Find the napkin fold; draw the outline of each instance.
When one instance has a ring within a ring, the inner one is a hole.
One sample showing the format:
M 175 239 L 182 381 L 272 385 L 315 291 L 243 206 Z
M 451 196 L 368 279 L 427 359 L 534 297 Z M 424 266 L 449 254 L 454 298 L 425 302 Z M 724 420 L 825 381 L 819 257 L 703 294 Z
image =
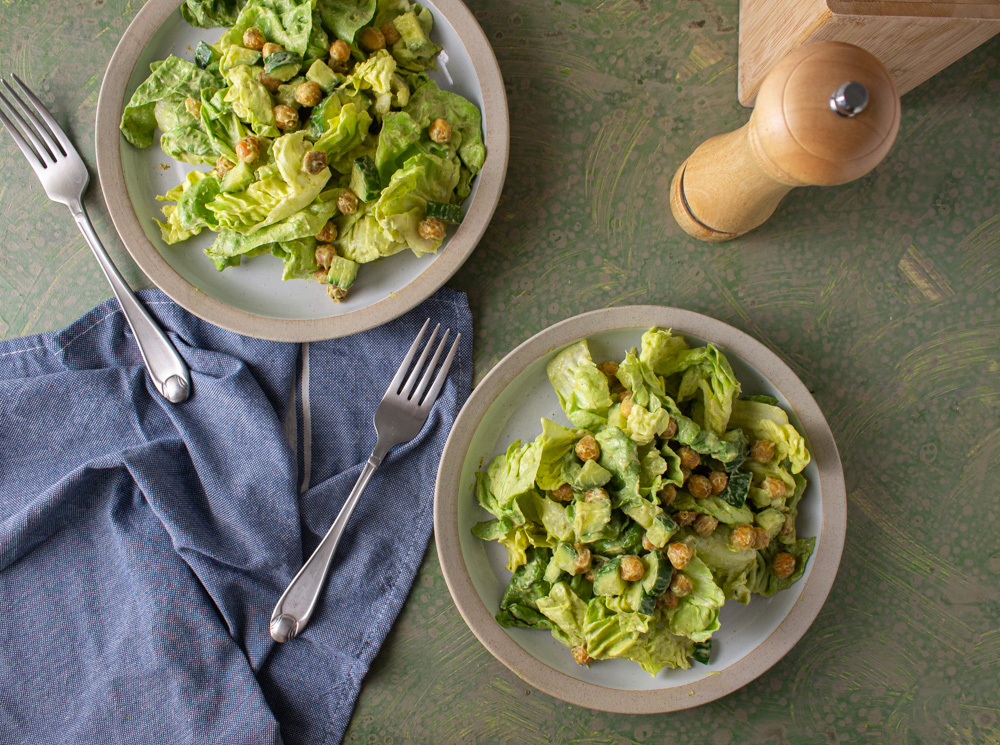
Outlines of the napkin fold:
M 278 343 L 240 336 L 199 320 L 154 289 L 138 293 L 192 368 L 193 396 L 180 406 L 167 403 L 153 389 L 116 301 L 108 300 L 62 331 L 0 342 L 0 690 L 0 728 L 5 742 L 32 743 L 339 743 L 349 721 L 362 679 L 405 600 L 431 534 L 434 480 L 450 427 L 472 385 L 471 316 L 464 293 L 444 288 L 408 314 L 382 327 L 345 338 L 305 344 Z M 372 415 L 412 340 L 427 317 L 464 335 L 446 385 L 419 437 L 392 450 L 372 479 L 342 540 L 319 607 L 303 635 L 282 646 L 271 641 L 267 625 L 277 599 L 331 524 L 375 443 Z

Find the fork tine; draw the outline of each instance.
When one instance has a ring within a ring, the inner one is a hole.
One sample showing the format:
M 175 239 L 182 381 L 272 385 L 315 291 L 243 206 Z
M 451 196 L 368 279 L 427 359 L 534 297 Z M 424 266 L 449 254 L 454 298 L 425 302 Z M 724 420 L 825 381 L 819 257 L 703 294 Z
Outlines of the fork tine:
M 3 122 L 19 147 L 36 171 L 43 170 L 52 164 L 52 155 L 41 142 L 35 132 L 18 112 L 16 108 L 0 90 L 0 113 L 3 117 Z M 3 114 L 5 108 L 10 117 Z M 15 127 L 15 120 L 20 126 Z M 30 146 L 28 140 L 32 141 Z
M 58 148 L 62 155 L 66 156 L 74 149 L 65 133 L 34 93 L 14 74 L 10 73 L 10 77 L 18 86 L 31 103 L 34 109 L 46 126 L 38 128 L 46 135 L 50 134 L 55 141 L 50 144 L 54 146 L 50 148 L 54 157 L 58 157 L 54 148 Z M 9 83 L 3 82 L 10 89 Z
M 400 394 L 404 398 L 409 400 L 416 384 L 420 377 L 420 373 L 422 369 L 440 328 L 440 323 L 438 323 L 433 330 L 417 361 L 414 365 L 411 373 L 408 377 L 405 385 Z
M 43 171 L 46 167 L 40 160 L 38 155 L 29 144 L 22 136 L 11 120 L 4 113 L 3 106 L 0 106 L 0 120 L 8 131 L 15 142 L 26 158 L 33 169 L 37 172 Z M 0 92 L 0 102 L 7 104 L 6 100 Z
M 398 393 L 407 373 L 411 362 L 419 346 L 423 336 L 430 322 L 429 317 L 424 323 L 417 335 L 389 385 L 387 392 L 395 395 Z
M 422 377 L 411 398 L 412 401 L 419 404 L 427 388 L 430 383 L 438 362 L 444 349 L 451 331 L 450 329 L 446 329 L 440 341 L 430 362 L 427 366 Z
M 461 338 L 461 333 L 457 333 L 456 337 L 430 389 L 427 393 L 420 405 L 421 409 L 430 409 L 436 400 L 446 380 L 449 371 L 457 351 Z

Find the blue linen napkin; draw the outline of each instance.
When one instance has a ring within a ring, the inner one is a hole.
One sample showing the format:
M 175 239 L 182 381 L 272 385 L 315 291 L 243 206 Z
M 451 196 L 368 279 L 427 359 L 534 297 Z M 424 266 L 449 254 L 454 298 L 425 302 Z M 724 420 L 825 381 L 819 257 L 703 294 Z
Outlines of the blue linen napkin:
M 444 288 L 413 311 L 383 327 L 341 339 L 299 345 L 258 340 L 221 330 L 188 314 L 157 290 L 139 293 L 192 368 L 193 397 L 179 407 L 165 402 L 152 388 L 119 307 L 110 299 L 62 331 L 0 342 L 0 730 L 3 741 L 23 743 L 253 743 L 339 743 L 349 721 L 361 682 L 407 595 L 431 533 L 434 478 L 447 434 L 471 387 L 471 316 L 464 293 Z M 464 334 L 444 392 L 417 439 L 393 449 L 371 481 L 351 520 L 317 611 L 301 637 L 281 646 L 270 640 L 267 623 L 278 597 L 332 522 L 374 445 L 373 412 L 425 317 Z

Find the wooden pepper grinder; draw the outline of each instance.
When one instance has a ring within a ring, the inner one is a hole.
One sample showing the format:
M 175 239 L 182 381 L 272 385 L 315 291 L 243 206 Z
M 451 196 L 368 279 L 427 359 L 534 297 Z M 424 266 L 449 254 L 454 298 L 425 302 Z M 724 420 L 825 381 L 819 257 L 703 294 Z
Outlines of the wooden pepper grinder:
M 738 130 L 711 138 L 700 145 L 678 169 L 671 184 L 670 205 L 676 220 L 686 232 L 698 239 L 714 242 L 728 241 L 758 227 L 770 217 L 781 200 L 793 187 L 808 185 L 838 185 L 857 179 L 870 171 L 886 156 L 898 132 L 901 112 L 899 94 L 887 69 L 877 58 L 861 48 L 843 42 L 817 42 L 799 47 L 775 66 L 762 83 L 750 121 Z

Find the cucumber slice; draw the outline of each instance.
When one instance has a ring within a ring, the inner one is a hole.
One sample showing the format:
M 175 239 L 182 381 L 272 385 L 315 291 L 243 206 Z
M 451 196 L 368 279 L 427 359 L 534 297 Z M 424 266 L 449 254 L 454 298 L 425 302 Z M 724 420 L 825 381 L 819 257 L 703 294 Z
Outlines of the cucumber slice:
M 286 82 L 298 75 L 302 64 L 302 59 L 297 53 L 284 50 L 270 54 L 264 61 L 264 70 L 266 74 L 282 82 Z
M 372 158 L 368 154 L 354 159 L 350 183 L 350 188 L 365 202 L 375 199 L 381 191 L 381 185 L 377 168 Z
M 422 49 L 430 43 L 430 41 L 425 32 L 416 15 L 411 11 L 394 18 L 393 23 L 398 31 L 403 41 L 409 50 L 416 52 Z
M 213 59 L 214 51 L 211 46 L 202 41 L 199 42 L 195 51 L 194 59 L 195 65 L 201 69 L 206 69 Z
M 329 93 L 338 85 L 346 79 L 344 75 L 339 74 L 335 72 L 325 63 L 321 60 L 315 60 L 306 73 L 305 78 L 310 81 L 316 83 L 325 93 Z
M 231 169 L 226 174 L 221 181 L 220 190 L 226 193 L 232 193 L 246 190 L 253 181 L 254 175 L 253 170 L 247 163 L 240 161 Z
M 703 642 L 696 642 L 691 655 L 693 660 L 702 664 L 708 664 L 710 660 L 712 645 L 712 640 L 710 639 Z
M 614 596 L 620 595 L 626 591 L 629 583 L 622 579 L 619 573 L 619 566 L 621 562 L 621 556 L 605 563 L 597 572 L 593 582 L 593 590 L 595 595 Z
M 430 218 L 437 218 L 447 223 L 458 224 L 462 222 L 462 207 L 458 205 L 432 201 L 427 201 L 426 216 Z

